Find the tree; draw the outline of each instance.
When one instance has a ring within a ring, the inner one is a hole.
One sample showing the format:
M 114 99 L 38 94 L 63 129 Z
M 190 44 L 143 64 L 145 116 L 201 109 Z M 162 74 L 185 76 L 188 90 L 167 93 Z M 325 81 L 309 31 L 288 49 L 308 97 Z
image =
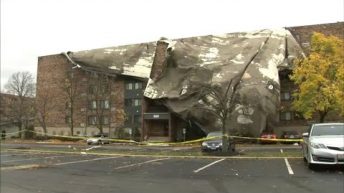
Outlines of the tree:
M 93 74 L 90 78 L 89 82 L 90 86 L 89 90 L 91 99 L 90 103 L 91 107 L 95 112 L 95 121 L 96 125 L 99 130 L 100 133 L 104 133 L 103 132 L 104 125 L 109 124 L 109 120 L 108 113 L 104 113 L 110 110 L 110 81 L 108 76 L 104 74 L 98 73 L 93 72 Z
M 66 97 L 68 106 L 66 105 L 69 112 L 70 122 L 69 126 L 70 126 L 71 133 L 72 137 L 74 133 L 74 117 L 75 103 L 77 99 L 79 96 L 79 82 L 75 79 L 75 75 L 74 68 L 72 65 L 70 70 L 67 70 L 66 75 L 64 82 L 62 82 L 61 87 Z
M 298 89 L 293 94 L 294 98 L 295 98 L 292 105 L 295 110 L 302 113 L 304 117 L 308 119 L 312 117 L 314 113 L 319 113 L 319 122 L 324 122 L 326 115 L 333 110 L 340 110 L 343 115 L 344 111 L 344 87 L 344 56 L 343 50 L 344 46 L 343 40 L 333 36 L 326 36 L 320 33 L 314 33 L 311 40 L 311 49 L 308 57 L 296 61 L 292 76 L 291 77 Z
M 16 100 L 12 100 L 9 105 L 10 113 L 9 117 L 15 122 L 17 123 L 19 130 L 19 137 L 23 137 L 22 132 L 28 125 L 29 120 L 30 121 L 34 114 L 33 102 L 33 98 L 35 94 L 35 85 L 33 75 L 29 72 L 17 72 L 12 74 L 5 86 L 5 88 L 9 94 L 12 94 L 16 96 Z
M 57 104 L 54 100 L 53 92 L 48 92 L 48 89 L 46 89 L 43 87 L 41 92 L 37 92 L 39 93 L 36 98 L 36 106 L 35 104 L 36 112 L 38 114 L 36 114 L 38 122 L 43 129 L 44 134 L 46 137 L 47 131 L 47 121 L 49 118 L 47 117 L 51 116 L 52 109 L 56 108 Z
M 231 79 L 227 86 L 222 90 L 222 86 L 217 84 L 213 85 L 202 85 L 201 92 L 202 100 L 205 105 L 201 108 L 211 113 L 217 117 L 220 122 L 222 134 L 222 151 L 225 152 L 231 151 L 228 145 L 229 145 L 227 122 L 230 118 L 232 113 L 235 108 L 234 102 L 237 98 L 236 96 L 237 84 L 233 84 L 233 79 Z

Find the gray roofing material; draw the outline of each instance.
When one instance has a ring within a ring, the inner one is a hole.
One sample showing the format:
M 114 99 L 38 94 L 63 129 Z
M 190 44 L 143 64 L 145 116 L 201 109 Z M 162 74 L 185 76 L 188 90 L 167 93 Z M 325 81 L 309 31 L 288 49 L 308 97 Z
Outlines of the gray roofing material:
M 149 76 L 154 57 L 156 45 L 155 41 L 154 42 L 146 43 L 105 48 L 89 50 L 85 51 L 73 52 L 67 53 L 70 59 L 85 68 L 93 69 L 101 71 L 105 71 L 109 73 L 124 75 L 147 79 Z
M 266 128 L 267 119 L 271 122 L 275 121 L 279 104 L 280 81 L 279 80 L 279 70 L 292 68 L 292 60 L 303 55 L 302 50 L 289 31 L 282 29 L 276 30 L 264 30 L 247 33 L 232 33 L 219 36 L 207 36 L 186 38 L 174 40 L 169 43 L 172 49 L 167 51 L 167 64 L 163 74 L 159 79 L 155 80 L 150 79 L 144 93 L 144 96 L 153 99 L 161 99 L 164 105 L 177 114 L 186 119 L 191 118 L 202 122 L 213 130 L 219 127 L 219 121 L 211 115 L 205 111 L 200 110 L 202 106 L 206 109 L 206 105 L 199 94 L 205 84 L 209 86 L 219 85 L 226 89 L 229 81 L 238 75 L 247 67 L 247 69 L 240 78 L 240 86 L 237 92 L 240 96 L 230 123 L 232 128 L 248 128 L 254 134 Z M 210 124 L 208 120 L 213 120 Z

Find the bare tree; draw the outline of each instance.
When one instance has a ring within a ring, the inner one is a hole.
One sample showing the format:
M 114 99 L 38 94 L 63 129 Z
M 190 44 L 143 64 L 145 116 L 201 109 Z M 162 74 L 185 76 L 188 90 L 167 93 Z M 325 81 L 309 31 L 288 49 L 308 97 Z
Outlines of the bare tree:
M 201 85 L 201 94 L 202 100 L 205 104 L 201 108 L 213 114 L 220 120 L 222 133 L 222 151 L 224 152 L 233 151 L 228 145 L 230 144 L 229 133 L 227 125 L 227 121 L 232 117 L 232 114 L 235 109 L 235 105 L 240 102 L 237 91 L 241 82 L 242 78 L 248 67 L 250 63 L 247 63 L 244 67 L 241 72 L 232 78 L 228 83 L 223 85 L 219 84 L 205 84 Z
M 229 133 L 227 125 L 227 121 L 230 120 L 232 113 L 235 108 L 236 101 L 238 103 L 238 98 L 236 92 L 240 81 L 238 81 L 231 79 L 227 86 L 223 89 L 221 85 L 217 84 L 213 85 L 203 85 L 201 88 L 201 92 L 202 100 L 204 104 L 201 108 L 211 113 L 217 117 L 220 122 L 222 134 L 222 145 L 223 143 L 222 151 L 227 152 L 233 150 L 229 146 L 229 139 L 228 137 Z
M 10 114 L 11 119 L 17 123 L 19 130 L 19 137 L 23 137 L 22 132 L 27 126 L 30 120 L 34 114 L 33 101 L 32 97 L 34 97 L 35 93 L 35 85 L 33 75 L 29 72 L 17 72 L 12 74 L 5 86 L 5 88 L 9 94 L 17 95 L 16 100 L 11 101 L 11 104 L 9 104 Z
M 103 133 L 103 129 L 106 124 L 109 124 L 109 117 L 104 115 L 109 115 L 105 112 L 110 110 L 110 81 L 108 76 L 104 74 L 97 73 L 93 73 L 89 81 L 90 88 L 89 89 L 91 99 L 90 103 L 91 107 L 95 112 L 95 117 L 96 117 L 95 121 L 100 133 Z
M 70 70 L 67 70 L 66 77 L 65 79 L 60 86 L 64 93 L 66 97 L 67 101 L 67 105 L 69 113 L 68 113 L 70 117 L 70 122 L 69 126 L 70 126 L 71 135 L 74 135 L 74 119 L 75 103 L 77 99 L 79 96 L 79 82 L 76 80 L 75 75 L 74 68 L 72 65 Z
M 43 129 L 44 134 L 46 137 L 47 131 L 47 121 L 49 117 L 50 116 L 51 116 L 52 109 L 56 108 L 57 107 L 57 103 L 54 100 L 55 97 L 52 94 L 52 92 L 49 92 L 43 88 L 44 89 L 40 92 L 39 93 L 36 98 L 36 106 L 35 104 L 37 118 L 38 122 Z

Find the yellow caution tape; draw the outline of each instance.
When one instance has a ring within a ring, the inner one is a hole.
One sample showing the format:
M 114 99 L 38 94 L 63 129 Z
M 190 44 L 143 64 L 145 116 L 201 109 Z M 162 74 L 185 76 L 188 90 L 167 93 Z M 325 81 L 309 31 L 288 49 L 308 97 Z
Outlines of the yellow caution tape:
M 206 137 L 198 139 L 181 142 L 174 142 L 154 141 L 150 141 L 138 142 L 134 140 L 120 139 L 114 139 L 108 138 L 105 140 L 112 142 L 128 143 L 132 143 L 140 145 L 158 145 L 156 146 L 162 145 L 160 146 L 167 145 L 189 145 L 215 139 L 220 139 L 223 137 L 221 136 L 215 136 L 213 137 Z M 301 142 L 304 140 L 300 139 L 288 139 L 268 138 L 257 138 L 251 137 L 235 136 L 229 135 L 225 137 L 227 137 L 230 139 L 242 139 L 260 141 L 282 142 Z M 32 132 L 39 135 L 51 137 L 56 137 L 70 139 L 75 139 L 86 140 L 91 137 L 77 136 L 72 136 L 58 135 L 46 134 L 42 132 L 30 131 L 27 132 Z M 25 130 L 21 131 L 19 131 L 10 133 L 6 133 L 6 136 L 16 134 L 21 132 L 25 132 Z

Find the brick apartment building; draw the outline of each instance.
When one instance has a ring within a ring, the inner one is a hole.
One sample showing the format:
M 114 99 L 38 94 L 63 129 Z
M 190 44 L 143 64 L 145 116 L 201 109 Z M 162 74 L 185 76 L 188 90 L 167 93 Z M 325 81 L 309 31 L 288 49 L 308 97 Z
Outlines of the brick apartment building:
M 107 70 L 99 63 L 95 65 L 80 65 L 75 63 L 76 60 L 81 64 L 83 62 L 77 60 L 78 54 L 84 54 L 90 52 L 86 51 L 84 52 L 74 53 L 74 60 L 66 53 L 44 56 L 38 58 L 37 80 L 37 99 L 38 103 L 45 115 L 45 123 L 49 135 L 71 135 L 71 125 L 73 119 L 73 135 L 93 135 L 101 132 L 107 133 L 112 137 L 129 137 L 124 135 L 128 134 L 128 128 L 136 129 L 132 131 L 133 135 L 138 135 L 138 130 L 141 124 L 141 103 L 143 91 L 148 75 L 142 74 L 133 77 L 131 69 L 127 68 L 119 73 L 117 69 L 111 70 Z M 125 55 L 127 60 L 140 59 L 140 56 L 136 57 L 137 48 L 149 49 L 147 54 L 153 56 L 154 52 L 150 53 L 150 50 L 154 50 L 154 44 L 148 43 L 113 48 L 117 50 L 119 56 Z M 41 125 L 36 128 L 39 132 L 44 132 Z M 106 48 L 105 54 L 112 50 L 112 48 Z M 98 52 L 103 49 L 99 49 L 90 51 Z M 130 51 L 123 53 L 125 49 Z M 43 107 L 48 108 L 45 111 Z M 123 61 L 123 57 L 119 60 Z
M 318 118 L 318 114 L 315 114 L 312 120 L 305 120 L 300 114 L 296 112 L 291 109 L 292 98 L 291 94 L 296 87 L 293 83 L 289 78 L 291 72 L 290 70 L 280 71 L 281 90 L 280 97 L 281 101 L 280 108 L 279 121 L 276 126 L 276 132 L 281 133 L 282 130 L 290 130 L 297 129 L 302 131 L 306 131 L 310 123 L 317 122 Z M 339 38 L 344 39 L 344 22 L 336 22 L 338 23 L 333 23 L 313 25 L 292 27 L 287 28 L 299 43 L 303 50 L 306 54 L 309 52 L 311 39 L 313 33 L 316 32 L 324 34 L 328 36 L 331 35 L 335 36 Z M 335 112 L 331 112 L 327 115 L 326 120 L 328 122 L 335 121 L 339 121 L 343 122 L 344 118 Z
M 108 133 L 112 137 L 128 137 L 129 128 L 133 129 L 134 135 L 139 135 L 143 141 L 152 136 L 168 137 L 165 140 L 174 141 L 178 138 L 178 133 L 189 122 L 182 119 L 174 113 L 169 112 L 167 108 L 162 105 L 157 105 L 154 101 L 147 99 L 143 100 L 143 93 L 149 78 L 162 72 L 163 68 L 155 68 L 151 71 L 153 63 L 157 66 L 162 65 L 161 56 L 166 53 L 156 51 L 157 43 L 145 43 L 133 45 L 122 46 L 71 53 L 65 53 L 38 57 L 37 80 L 37 100 L 41 104 L 45 104 L 49 109 L 46 114 L 46 123 L 48 134 L 71 135 L 71 117 L 74 117 L 74 128 L 73 135 L 91 135 L 101 132 Z M 279 110 L 279 120 L 274 131 L 278 134 L 283 130 L 300 129 L 305 129 L 310 122 L 305 120 L 290 108 L 292 99 L 291 92 L 295 88 L 288 77 L 290 70 L 284 70 L 279 72 L 281 86 L 280 90 L 281 104 Z M 344 22 L 324 24 L 286 28 L 294 37 L 306 53 L 310 46 L 310 38 L 313 32 L 319 32 L 329 35 L 334 35 L 343 39 Z M 343 120 L 342 116 L 330 115 L 326 121 L 333 121 Z M 150 125 L 149 121 L 158 118 L 161 122 Z M 199 137 L 203 134 L 196 129 L 192 131 Z M 75 93 L 71 104 L 70 93 Z M 35 129 L 42 132 L 41 125 Z M 164 49 L 169 49 L 166 44 Z

